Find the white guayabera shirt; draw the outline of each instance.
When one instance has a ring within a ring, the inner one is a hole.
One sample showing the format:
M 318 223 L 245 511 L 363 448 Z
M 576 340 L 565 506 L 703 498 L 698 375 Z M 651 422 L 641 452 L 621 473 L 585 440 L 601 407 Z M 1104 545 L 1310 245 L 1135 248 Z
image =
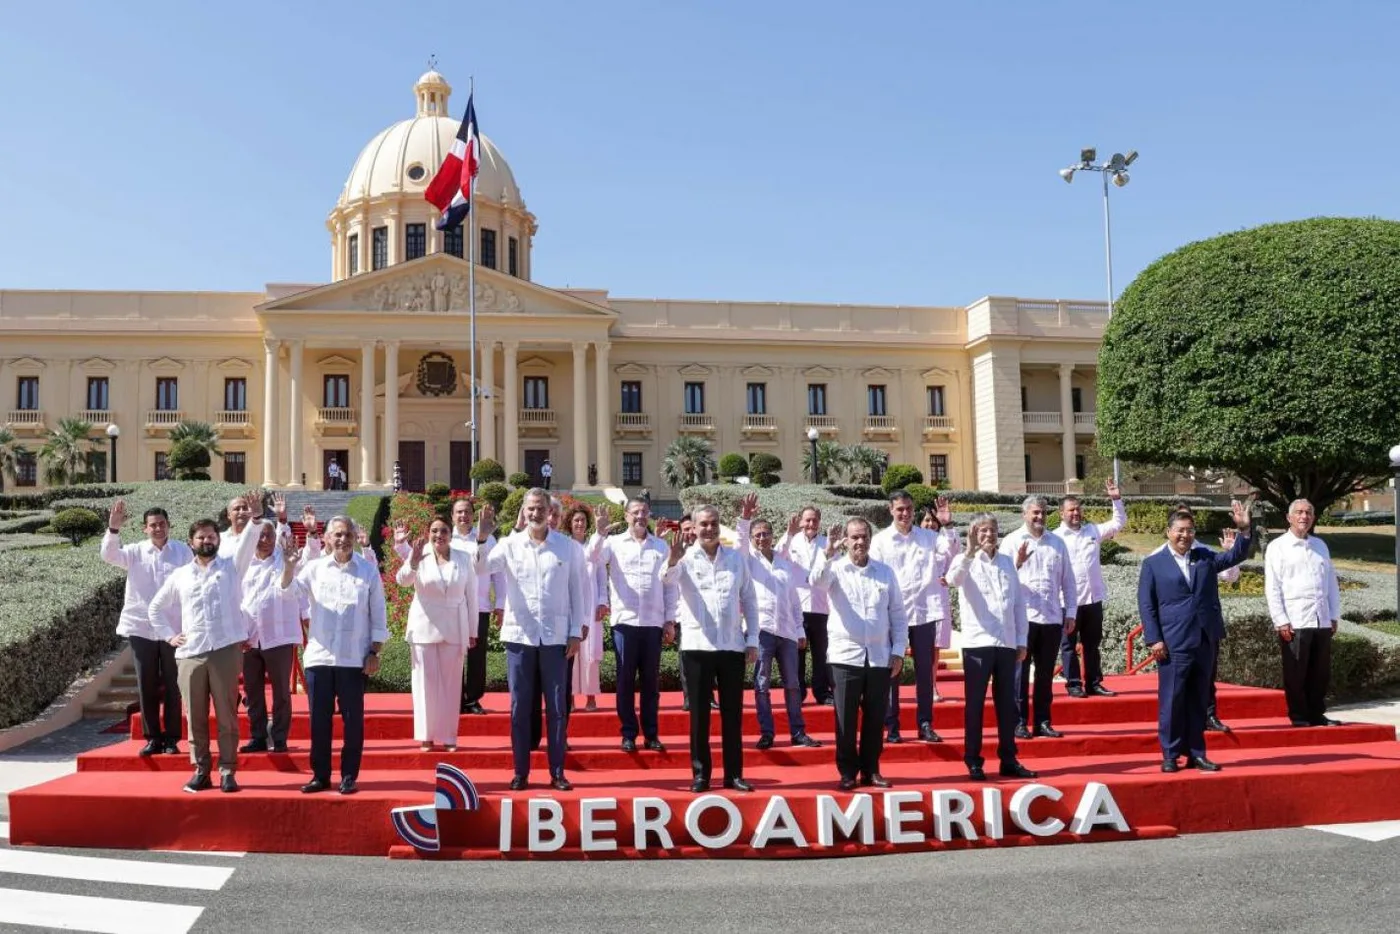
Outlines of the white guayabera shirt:
M 255 554 L 258 536 L 255 532 L 243 537 L 238 550 L 232 558 L 217 555 L 207 566 L 196 559 L 172 572 L 149 605 L 148 614 L 152 627 L 160 639 L 168 640 L 182 633 L 186 636 L 185 644 L 175 647 L 176 658 L 189 658 L 254 639 L 255 628 L 243 610 L 243 578 Z M 256 530 L 258 522 L 249 522 L 249 528 Z
M 156 640 L 161 638 L 152 626 L 148 612 L 149 604 L 171 573 L 193 560 L 193 553 L 186 543 L 169 538 L 164 548 L 158 548 L 149 539 L 122 546 L 119 535 L 108 530 L 104 535 L 100 548 L 100 558 L 107 563 L 122 568 L 127 572 L 124 601 L 116 632 L 121 636 Z

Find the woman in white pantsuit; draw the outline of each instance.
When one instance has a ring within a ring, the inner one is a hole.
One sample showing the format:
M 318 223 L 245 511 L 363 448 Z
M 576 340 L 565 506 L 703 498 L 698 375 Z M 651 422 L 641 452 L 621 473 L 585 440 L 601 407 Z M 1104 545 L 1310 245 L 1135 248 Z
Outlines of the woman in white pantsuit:
M 599 667 L 604 648 L 603 629 L 596 610 L 599 605 L 608 603 L 609 594 L 605 567 L 596 566 L 590 561 L 585 578 L 585 604 L 595 609 L 590 613 L 592 620 L 580 644 L 578 655 L 573 661 L 572 692 L 586 696 L 585 711 L 597 711 L 596 695 L 600 692 Z M 564 519 L 563 528 L 571 538 L 588 552 L 590 513 L 584 506 L 574 506 Z
M 448 521 L 437 517 L 430 524 L 428 537 L 413 543 L 407 559 L 396 574 L 399 585 L 414 587 L 415 593 L 408 615 L 405 638 L 410 647 L 412 662 L 411 686 L 414 711 L 414 736 L 425 752 L 440 744 L 448 751 L 456 750 L 465 652 L 476 640 L 472 635 L 478 611 L 475 554 L 451 548 L 453 528 Z

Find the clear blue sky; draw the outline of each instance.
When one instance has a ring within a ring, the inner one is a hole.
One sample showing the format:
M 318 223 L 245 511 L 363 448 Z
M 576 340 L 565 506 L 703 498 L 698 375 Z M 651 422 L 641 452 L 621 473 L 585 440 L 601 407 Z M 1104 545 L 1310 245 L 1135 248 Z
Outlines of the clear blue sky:
M 1265 222 L 1328 214 L 1400 217 L 1395 101 L 1400 2 L 1250 0 L 1102 5 L 1041 2 L 563 2 L 115 3 L 56 1 L 7 5 L 0 42 L 0 288 L 260 290 L 267 281 L 323 281 L 330 276 L 326 217 L 361 146 L 386 125 L 412 115 L 412 84 L 435 52 L 459 112 L 474 73 L 480 123 L 505 154 L 540 225 L 533 273 L 543 285 L 604 287 L 617 296 L 961 305 L 985 294 L 1098 299 L 1104 294 L 1100 192 L 1096 175 L 1066 185 L 1055 176 L 1085 146 L 1142 152 L 1129 187 L 1113 192 L 1117 288 L 1157 257 L 1189 241 Z

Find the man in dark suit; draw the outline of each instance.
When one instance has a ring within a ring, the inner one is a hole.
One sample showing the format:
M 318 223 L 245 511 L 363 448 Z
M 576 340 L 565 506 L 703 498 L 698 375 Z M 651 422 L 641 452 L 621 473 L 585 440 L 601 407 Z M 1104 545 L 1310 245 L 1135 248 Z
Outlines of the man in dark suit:
M 1245 560 L 1251 546 L 1249 510 L 1243 503 L 1233 503 L 1233 518 L 1239 533 L 1231 549 L 1220 553 L 1195 543 L 1195 521 L 1189 511 L 1177 510 L 1170 514 L 1166 536 L 1168 547 L 1148 557 L 1141 566 L 1138 597 L 1145 638 L 1159 671 L 1159 738 L 1163 753 L 1162 772 L 1177 772 L 1179 756 L 1188 755 L 1188 765 L 1207 772 L 1219 771 L 1220 766 L 1206 758 L 1205 739 L 1206 714 L 1216 647 L 1225 634 L 1216 574 Z

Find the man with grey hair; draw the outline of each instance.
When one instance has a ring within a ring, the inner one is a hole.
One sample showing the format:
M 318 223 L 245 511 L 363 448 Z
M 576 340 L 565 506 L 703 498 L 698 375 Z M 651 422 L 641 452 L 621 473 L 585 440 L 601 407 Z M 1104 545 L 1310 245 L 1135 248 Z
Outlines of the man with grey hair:
M 1075 627 L 1063 636 L 1060 648 L 1062 669 L 1067 685 L 1067 692 L 1071 697 L 1114 696 L 1115 692 L 1104 687 L 1100 650 L 1102 638 L 1103 604 L 1106 594 L 1101 563 L 1101 542 L 1111 539 L 1126 527 L 1127 515 L 1117 483 L 1110 479 L 1105 485 L 1112 507 L 1112 517 L 1104 523 L 1084 522 L 1082 505 L 1077 496 L 1065 496 L 1060 502 L 1061 523 L 1053 533 L 1063 540 L 1071 557 L 1077 588 Z M 1081 644 L 1083 653 L 1082 677 L 1079 655 L 1076 650 Z
M 1339 583 L 1327 546 L 1312 531 L 1316 517 L 1312 504 L 1304 498 L 1291 502 L 1287 515 L 1288 531 L 1270 541 L 1265 552 L 1265 592 L 1270 615 L 1279 638 L 1282 660 L 1283 684 L 1290 722 L 1295 726 L 1323 726 L 1340 725 L 1325 715 L 1325 700 L 1330 680 L 1331 642 L 1341 615 Z
M 1063 734 L 1053 728 L 1051 716 L 1054 669 L 1063 635 L 1074 632 L 1077 607 L 1077 585 L 1071 556 L 1062 538 L 1046 532 L 1047 501 L 1041 496 L 1028 496 L 1022 505 L 1023 525 L 1005 536 L 1000 545 L 1000 554 L 1014 557 L 1028 621 L 1027 654 L 1019 669 L 1017 738 L 1029 739 L 1035 736 L 1059 737 Z M 1033 718 L 1030 691 L 1032 665 L 1035 679 Z M 1034 723 L 1034 732 L 1027 727 Z

